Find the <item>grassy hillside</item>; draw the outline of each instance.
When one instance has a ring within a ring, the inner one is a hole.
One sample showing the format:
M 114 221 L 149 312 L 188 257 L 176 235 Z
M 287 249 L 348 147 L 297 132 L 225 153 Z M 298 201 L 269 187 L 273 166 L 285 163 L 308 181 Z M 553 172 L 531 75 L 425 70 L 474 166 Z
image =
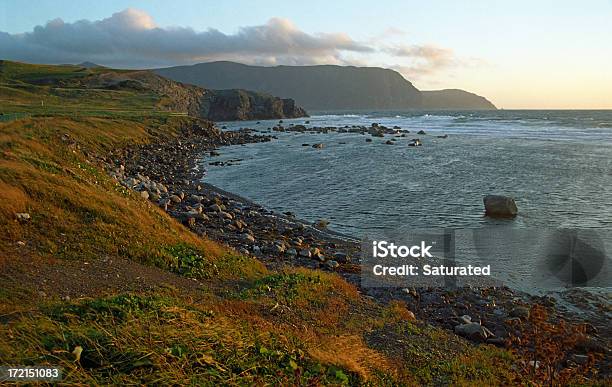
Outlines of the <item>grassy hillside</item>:
M 125 117 L 148 116 L 189 115 L 212 119 L 256 119 L 301 117 L 307 114 L 290 99 L 284 100 L 271 95 L 243 90 L 212 90 L 184 84 L 164 78 L 149 71 L 127 70 L 119 70 L 100 67 L 59 66 L 36 65 L 0 60 L 0 122 L 31 115 L 45 115 L 49 116 L 66 115 L 73 117 L 86 116 L 121 116 Z
M 2 93 L 2 112 L 29 112 L 33 116 L 0 123 L 0 364 L 62 366 L 67 383 L 92 384 L 167 384 L 284 385 L 353 384 L 378 385 L 452 384 L 498 385 L 521 381 L 524 376 L 512 370 L 516 359 L 507 351 L 490 346 L 475 346 L 454 335 L 413 320 L 411 313 L 399 302 L 383 306 L 361 296 L 356 289 L 333 273 L 293 268 L 270 271 L 257 261 L 195 234 L 147 200 L 115 183 L 103 169 L 113 149 L 175 137 L 193 118 L 151 113 L 156 110 L 145 102 L 149 96 L 130 91 L 83 98 L 61 96 L 53 106 L 54 91 L 47 86 L 15 87 L 24 80 L 69 79 L 86 70 L 69 67 L 28 66 L 23 68 L 3 67 L 2 84 L 21 95 L 13 100 Z M 34 97 L 57 109 L 42 116 Z M 70 101 L 79 107 L 79 115 L 64 114 Z M 178 264 L 187 262 L 195 270 L 177 272 Z M 129 115 L 124 106 L 138 107 L 137 114 Z M 18 213 L 29 213 L 30 219 L 19 219 Z
M 112 115 L 132 116 L 145 114 L 150 115 L 156 113 L 166 115 L 172 113 L 161 109 L 164 102 L 161 97 L 152 91 L 132 90 L 114 90 L 106 88 L 92 88 L 83 86 L 82 81 L 110 73 L 118 75 L 135 73 L 131 71 L 97 68 L 86 68 L 75 66 L 61 66 L 35 65 L 6 61 L 0 61 L 0 113 L 7 115 L 11 113 L 25 113 L 35 115 L 66 115 L 75 116 L 90 115 L 108 116 L 112 111 Z

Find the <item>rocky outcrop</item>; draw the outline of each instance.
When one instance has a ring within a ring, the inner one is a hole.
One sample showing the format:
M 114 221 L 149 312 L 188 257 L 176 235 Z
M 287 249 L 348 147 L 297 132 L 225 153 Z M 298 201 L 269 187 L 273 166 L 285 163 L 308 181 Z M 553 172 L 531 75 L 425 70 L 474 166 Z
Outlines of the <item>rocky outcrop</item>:
M 214 121 L 245 120 L 260 119 L 305 117 L 307 115 L 305 110 L 297 106 L 292 99 L 283 99 L 266 94 L 242 90 L 234 90 L 207 90 L 200 102 L 200 110 L 201 116 Z
M 307 117 L 308 115 L 306 111 L 302 107 L 298 106 L 294 100 L 290 98 L 282 99 L 283 105 L 283 113 L 285 117 Z

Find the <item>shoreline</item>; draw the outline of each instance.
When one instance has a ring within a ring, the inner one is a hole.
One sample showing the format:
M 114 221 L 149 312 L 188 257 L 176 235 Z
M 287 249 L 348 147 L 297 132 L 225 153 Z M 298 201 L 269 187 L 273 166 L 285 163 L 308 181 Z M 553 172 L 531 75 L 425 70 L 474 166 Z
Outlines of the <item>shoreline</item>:
M 553 319 L 588 324 L 593 346 L 600 352 L 608 353 L 610 330 L 605 319 L 584 321 L 579 314 L 559 307 L 554 298 L 535 296 L 505 287 L 496 288 L 422 289 L 398 289 L 364 288 L 360 286 L 359 247 L 358 239 L 328 230 L 319 230 L 314 225 L 289 215 L 273 212 L 250 200 L 205 182 L 201 166 L 208 156 L 214 155 L 219 147 L 273 141 L 275 136 L 255 134 L 253 130 L 221 131 L 215 128 L 196 125 L 185 131 L 178 139 L 129 148 L 114 155 L 115 165 L 109 167 L 111 175 L 121 184 L 141 193 L 142 197 L 152 201 L 199 235 L 203 235 L 231 247 L 242 254 L 254 256 L 269 267 L 281 268 L 287 266 L 333 271 L 357 287 L 363 295 L 383 303 L 398 300 L 404 301 L 417 318 L 426 322 L 455 332 L 473 342 L 509 346 L 508 338 L 520 333 L 522 324 L 526 329 L 530 308 L 537 304 L 544 305 Z M 467 331 L 465 325 L 476 324 L 479 329 Z M 518 327 L 511 325 L 508 321 L 517 323 Z

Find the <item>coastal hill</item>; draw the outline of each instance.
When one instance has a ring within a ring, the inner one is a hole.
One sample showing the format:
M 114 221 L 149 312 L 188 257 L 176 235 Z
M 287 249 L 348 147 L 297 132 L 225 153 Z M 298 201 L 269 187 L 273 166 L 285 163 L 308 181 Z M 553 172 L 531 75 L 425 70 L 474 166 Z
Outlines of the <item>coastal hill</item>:
M 35 108 L 45 112 L 76 111 L 85 106 L 90 109 L 101 103 L 110 103 L 115 110 L 133 111 L 141 109 L 170 112 L 208 119 L 214 121 L 231 120 L 293 118 L 307 116 L 307 112 L 290 99 L 282 99 L 265 93 L 242 90 L 213 90 L 185 84 L 164 78 L 150 71 L 136 70 L 115 70 L 90 63 L 57 66 L 35 65 L 0 60 L 0 80 L 3 84 L 3 89 L 16 110 Z
M 437 110 L 493 110 L 497 108 L 492 103 L 482 96 L 459 89 L 443 89 L 445 90 L 425 91 L 421 91 L 423 107 L 426 109 Z
M 231 89 L 236 88 L 260 91 L 287 98 L 293 98 L 300 105 L 307 109 L 328 111 L 341 110 L 368 110 L 461 109 L 486 110 L 495 109 L 494 105 L 486 99 L 467 92 L 458 92 L 445 90 L 429 92 L 420 91 L 400 74 L 393 70 L 374 67 L 362 67 L 327 65 L 305 66 L 278 66 L 272 67 L 252 66 L 226 61 L 219 61 L 192 65 L 164 68 L 153 70 L 158 74 L 177 81 L 215 89 Z

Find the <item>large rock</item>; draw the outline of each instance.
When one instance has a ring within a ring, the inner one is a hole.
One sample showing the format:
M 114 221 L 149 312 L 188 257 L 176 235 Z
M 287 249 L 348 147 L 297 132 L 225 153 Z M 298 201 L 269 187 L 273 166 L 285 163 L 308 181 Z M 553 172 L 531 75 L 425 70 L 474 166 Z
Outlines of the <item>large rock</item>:
M 516 203 L 514 199 L 510 197 L 498 195 L 488 195 L 483 198 L 485 209 L 485 214 L 488 216 L 498 218 L 510 218 L 515 217 L 518 213 L 518 209 Z
M 200 110 L 199 115 L 214 121 L 245 120 L 261 119 L 305 117 L 307 114 L 305 110 L 296 105 L 295 101 L 291 99 L 283 99 L 264 93 L 242 90 L 231 89 L 233 90 L 206 90 L 200 102 Z
M 478 323 L 470 322 L 471 323 L 462 324 L 455 326 L 454 330 L 457 334 L 476 341 L 483 341 L 490 337 L 494 337 L 494 334 L 490 330 L 483 326 Z

